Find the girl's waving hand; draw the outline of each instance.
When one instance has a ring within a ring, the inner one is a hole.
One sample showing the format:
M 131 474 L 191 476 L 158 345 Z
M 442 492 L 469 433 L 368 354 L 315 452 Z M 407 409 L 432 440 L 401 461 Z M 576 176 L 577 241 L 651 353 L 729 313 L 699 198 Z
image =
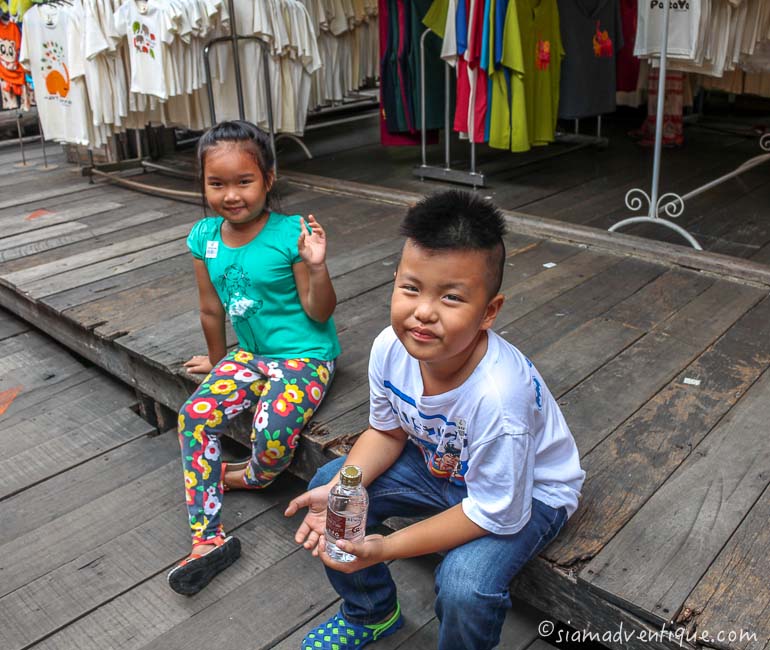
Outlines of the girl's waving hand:
M 301 231 L 298 241 L 298 252 L 304 262 L 310 267 L 320 265 L 324 263 L 326 259 L 326 236 L 322 227 L 312 214 L 308 216 L 307 221 L 301 220 Z

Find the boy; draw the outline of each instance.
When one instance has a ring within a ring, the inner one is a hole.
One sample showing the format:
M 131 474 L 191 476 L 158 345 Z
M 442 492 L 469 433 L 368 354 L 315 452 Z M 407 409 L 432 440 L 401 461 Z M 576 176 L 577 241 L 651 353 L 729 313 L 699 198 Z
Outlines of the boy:
M 301 650 L 353 649 L 394 633 L 402 624 L 400 608 L 386 561 L 438 552 L 447 552 L 436 573 L 436 613 L 440 623 L 439 650 L 484 650 L 496 646 L 507 608 L 511 605 L 507 586 L 524 564 L 548 544 L 576 509 L 584 476 L 575 442 L 553 397 L 527 357 L 490 330 L 505 298 L 499 293 L 505 260 L 503 216 L 493 206 L 468 193 L 451 191 L 426 198 L 409 211 L 400 229 L 406 240 L 395 277 L 390 324 L 375 340 L 369 361 L 370 427 L 357 440 L 346 459 L 332 461 L 317 471 L 308 491 L 288 504 L 287 516 L 309 507 L 295 539 L 324 561 L 331 584 L 344 600 L 339 614 L 306 635 Z M 360 465 L 370 498 L 368 525 L 374 525 L 391 516 L 433 515 L 388 536 L 368 535 L 361 543 L 339 542 L 339 548 L 356 556 L 352 563 L 337 563 L 326 554 L 324 537 L 327 496 L 343 464 Z

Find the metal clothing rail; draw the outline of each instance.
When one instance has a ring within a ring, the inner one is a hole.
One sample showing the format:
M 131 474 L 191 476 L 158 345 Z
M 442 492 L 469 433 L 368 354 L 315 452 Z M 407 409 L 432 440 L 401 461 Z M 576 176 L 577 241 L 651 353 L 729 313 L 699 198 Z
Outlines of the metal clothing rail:
M 470 171 L 452 169 L 450 161 L 450 141 L 452 132 L 450 110 L 450 77 L 451 65 L 445 63 L 445 119 L 444 168 L 427 164 L 427 135 L 425 115 L 426 103 L 425 74 L 425 38 L 431 30 L 427 28 L 422 34 L 420 40 L 420 74 L 421 138 L 421 164 L 413 168 L 413 174 L 422 180 L 429 179 L 469 185 L 475 189 L 486 186 L 484 174 L 476 168 L 476 151 L 475 134 L 470 134 Z M 609 139 L 602 136 L 602 117 L 600 114 L 597 118 L 597 136 L 581 135 L 578 118 L 574 120 L 574 133 L 556 132 L 554 141 L 560 144 L 575 145 L 567 149 L 550 153 L 546 155 L 522 162 L 515 166 L 524 166 L 537 163 L 547 159 L 559 157 L 589 146 L 594 146 L 602 149 L 608 147 Z M 506 162 L 506 170 L 512 166 Z
M 413 169 L 413 174 L 423 180 L 428 179 L 446 181 L 472 186 L 475 190 L 478 187 L 485 187 L 485 179 L 483 173 L 476 170 L 476 149 L 472 133 L 470 140 L 470 171 L 455 170 L 451 168 L 450 155 L 451 124 L 450 109 L 451 97 L 450 76 L 451 66 L 445 62 L 445 91 L 444 150 L 445 156 L 443 168 L 427 164 L 426 95 L 425 72 L 425 39 L 432 30 L 426 29 L 422 34 L 420 40 L 420 96 L 421 118 L 421 164 Z

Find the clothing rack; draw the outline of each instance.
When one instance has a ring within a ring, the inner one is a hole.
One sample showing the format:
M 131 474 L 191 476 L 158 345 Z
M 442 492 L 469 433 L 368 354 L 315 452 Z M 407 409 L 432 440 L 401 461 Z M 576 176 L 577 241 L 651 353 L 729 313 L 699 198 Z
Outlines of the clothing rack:
M 450 154 L 450 142 L 452 130 L 450 110 L 450 82 L 451 66 L 445 62 L 445 118 L 444 167 L 427 165 L 427 133 L 425 119 L 426 100 L 425 77 L 425 38 L 432 30 L 426 29 L 422 34 L 420 40 L 420 95 L 421 117 L 421 165 L 413 167 L 413 175 L 423 180 L 428 179 L 468 185 L 474 189 L 486 186 L 484 174 L 476 168 L 476 144 L 472 133 L 470 139 L 470 171 L 451 169 Z M 530 160 L 522 162 L 517 166 L 524 166 L 537 163 L 547 159 L 561 156 L 589 146 L 594 146 L 600 149 L 606 148 L 609 142 L 608 138 L 602 136 L 602 117 L 600 114 L 597 118 L 597 131 L 595 136 L 580 134 L 580 119 L 574 119 L 574 133 L 559 132 L 555 133 L 555 142 L 561 144 L 575 145 L 567 149 L 555 152 Z M 512 166 L 506 162 L 506 170 Z
M 203 49 L 204 66 L 207 85 L 207 93 L 212 125 L 217 123 L 210 62 L 210 52 L 212 47 L 222 43 L 230 43 L 232 49 L 239 118 L 244 120 L 245 112 L 240 56 L 238 45 L 240 41 L 255 41 L 261 49 L 263 59 L 264 75 L 263 79 L 268 115 L 268 128 L 274 159 L 274 175 L 278 177 L 277 152 L 276 143 L 282 139 L 288 139 L 296 143 L 303 151 L 308 158 L 312 158 L 312 154 L 302 140 L 294 134 L 275 134 L 269 62 L 269 45 L 257 36 L 245 36 L 238 33 L 236 13 L 233 0 L 228 0 L 228 7 L 230 18 L 230 35 L 216 38 L 207 42 Z M 93 162 L 86 168 L 85 173 L 105 178 L 110 181 L 145 192 L 182 200 L 200 200 L 197 193 L 156 187 L 116 176 L 116 172 L 120 172 L 138 168 L 147 169 L 185 178 L 194 178 L 195 174 L 143 158 L 140 132 L 136 130 L 137 157 L 113 163 L 95 165 Z M 370 117 L 373 113 L 369 113 L 335 119 L 310 125 L 305 130 L 316 129 L 359 120 Z M 325 115 L 347 110 L 351 104 L 375 104 L 375 100 L 369 97 L 360 97 L 340 106 L 326 107 L 316 113 Z
M 209 56 L 211 47 L 220 43 L 231 43 L 234 67 L 239 119 L 244 121 L 245 115 L 240 57 L 238 45 L 240 41 L 255 41 L 259 46 L 262 53 L 264 73 L 263 82 L 267 100 L 268 122 L 268 127 L 274 162 L 274 172 L 277 176 L 277 162 L 276 139 L 274 125 L 271 87 L 270 83 L 269 54 L 267 43 L 257 36 L 243 36 L 238 33 L 234 4 L 234 0 L 228 0 L 230 24 L 230 36 L 219 37 L 211 40 L 204 46 L 203 53 L 208 99 L 212 125 L 217 123 L 210 65 Z
M 766 133 L 760 137 L 759 146 L 765 153 L 752 158 L 730 172 L 683 195 L 671 192 L 660 195 L 660 182 L 663 124 L 668 47 L 670 2 L 663 2 L 663 29 L 659 71 L 653 174 L 650 194 L 639 188 L 634 188 L 628 191 L 625 197 L 625 206 L 633 212 L 640 211 L 647 202 L 647 215 L 625 218 L 607 229 L 613 233 L 626 226 L 641 223 L 651 223 L 666 227 L 678 233 L 696 250 L 703 250 L 701 245 L 687 230 L 675 223 L 661 216 L 661 212 L 671 218 L 677 218 L 684 213 L 685 202 L 770 160 L 770 133 Z

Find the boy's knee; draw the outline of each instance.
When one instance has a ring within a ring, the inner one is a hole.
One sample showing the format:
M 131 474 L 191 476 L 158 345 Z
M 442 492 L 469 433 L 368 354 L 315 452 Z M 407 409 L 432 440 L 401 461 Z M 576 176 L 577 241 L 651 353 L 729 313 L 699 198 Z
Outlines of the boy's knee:
M 344 457 L 330 461 L 318 469 L 308 485 L 308 489 L 312 489 L 330 482 L 334 476 L 338 475 L 345 461 Z
M 435 581 L 436 601 L 436 611 L 439 616 L 451 616 L 453 612 L 461 616 L 463 611 L 475 611 L 484 609 L 493 610 L 510 607 L 510 598 L 507 586 L 498 584 L 481 570 L 475 570 L 467 565 L 459 566 L 449 555 L 437 569 Z

